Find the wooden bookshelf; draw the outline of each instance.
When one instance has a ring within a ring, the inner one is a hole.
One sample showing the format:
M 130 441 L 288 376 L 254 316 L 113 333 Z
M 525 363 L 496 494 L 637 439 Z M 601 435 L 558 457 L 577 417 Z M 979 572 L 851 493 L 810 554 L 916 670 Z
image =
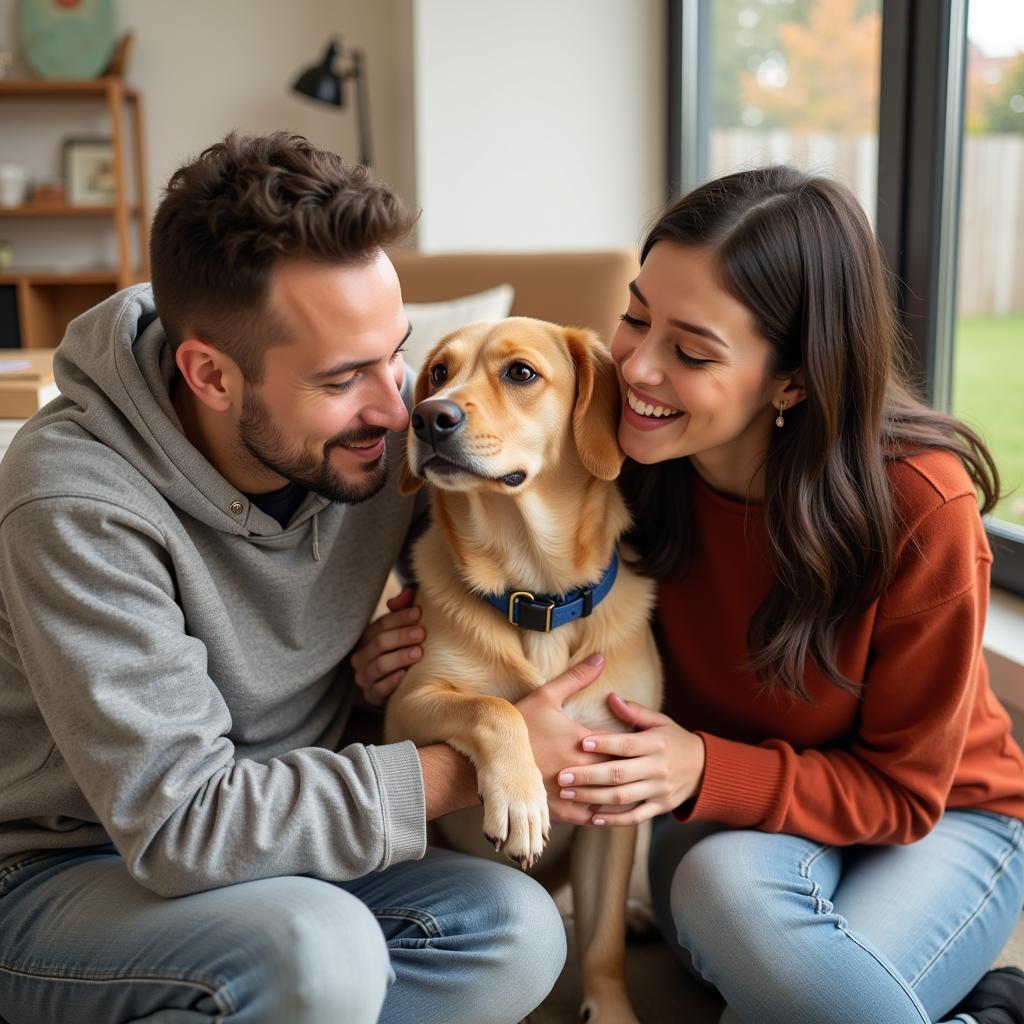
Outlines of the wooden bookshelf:
M 14 285 L 26 284 L 32 286 L 92 284 L 115 284 L 119 277 L 119 269 L 114 267 L 97 267 L 93 268 L 74 268 L 65 270 L 57 268 L 12 268 L 8 270 L 0 271 L 0 284 Z
M 117 246 L 117 264 L 112 267 L 66 271 L 54 267 L 28 268 L 15 266 L 0 272 L 0 288 L 7 289 L 6 298 L 14 297 L 15 316 L 0 321 L 0 351 L 16 343 L 27 348 L 51 348 L 58 345 L 68 321 L 114 292 L 148 277 L 148 222 L 141 96 L 118 77 L 108 76 L 89 80 L 0 79 L 0 102 L 11 99 L 47 102 L 104 102 L 108 111 L 115 175 L 114 203 L 102 205 L 73 205 L 66 203 L 33 203 L 0 209 L 0 218 L 105 219 L 113 221 Z M 131 251 L 131 235 L 135 231 L 140 265 L 134 267 Z M 129 118 L 133 145 L 130 155 L 126 139 Z M 11 303 L 0 296 L 0 308 L 7 308 Z M 18 336 L 10 337 L 12 319 Z M 134 201 L 128 198 L 133 178 Z
M 105 97 L 114 87 L 126 98 L 133 101 L 138 101 L 138 93 L 133 89 L 125 85 L 123 79 L 112 76 L 105 76 L 91 79 L 0 79 L 0 97 L 11 96 L 35 98 L 42 97 Z
M 51 217 L 79 217 L 98 216 L 109 217 L 115 215 L 117 208 L 113 205 L 78 205 L 39 203 L 32 203 L 14 207 L 0 207 L 0 218 Z M 139 203 L 131 203 L 129 207 L 129 215 L 136 216 L 140 215 L 141 209 Z
M 120 269 L 99 267 L 64 271 L 50 268 L 29 269 L 19 268 L 0 272 L 0 286 L 14 287 L 18 312 L 21 348 L 55 348 L 62 338 L 68 323 L 81 313 L 106 299 L 118 289 L 121 276 Z M 8 345 L 8 339 L 0 337 L 0 346 Z M 6 350 L 0 347 L 0 356 Z

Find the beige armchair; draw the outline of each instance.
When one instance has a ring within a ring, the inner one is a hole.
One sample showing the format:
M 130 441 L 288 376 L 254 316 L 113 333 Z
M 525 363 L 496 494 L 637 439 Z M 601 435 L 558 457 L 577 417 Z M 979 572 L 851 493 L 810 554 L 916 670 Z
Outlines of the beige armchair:
M 536 253 L 425 254 L 401 249 L 390 254 L 401 280 L 404 300 L 419 303 L 448 300 L 507 283 L 512 284 L 515 294 L 511 313 L 596 330 L 607 343 L 627 302 L 627 287 L 639 269 L 636 255 L 625 250 Z

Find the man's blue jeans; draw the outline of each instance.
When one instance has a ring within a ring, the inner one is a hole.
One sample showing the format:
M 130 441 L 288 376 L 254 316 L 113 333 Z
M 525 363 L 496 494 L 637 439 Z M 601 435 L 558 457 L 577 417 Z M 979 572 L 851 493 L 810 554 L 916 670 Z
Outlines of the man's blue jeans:
M 1012 933 L 1024 903 L 1024 822 L 998 815 L 972 811 L 948 811 L 929 835 L 908 846 L 838 848 L 787 835 L 679 824 L 669 817 L 657 820 L 652 837 L 650 867 L 653 895 L 661 929 L 681 960 L 718 989 L 737 1018 L 750 1024 L 927 1024 L 948 1019 L 951 1010 L 992 965 Z
M 334 884 L 306 877 L 269 878 L 173 899 L 160 898 L 134 882 L 112 847 L 36 856 L 0 877 L 0 1017 L 12 1024 L 109 1024 L 144 1021 L 148 1024 L 340 1024 L 428 1024 L 515 1024 L 549 993 L 565 962 L 563 923 L 546 891 L 517 869 L 434 849 L 421 861 L 405 862 L 353 882 Z

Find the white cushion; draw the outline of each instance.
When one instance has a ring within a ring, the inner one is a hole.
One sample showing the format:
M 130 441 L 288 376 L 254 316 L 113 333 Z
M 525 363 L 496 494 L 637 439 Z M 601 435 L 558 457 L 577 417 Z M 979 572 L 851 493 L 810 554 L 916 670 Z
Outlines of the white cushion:
M 417 374 L 426 355 L 440 339 L 457 328 L 472 322 L 499 320 L 509 316 L 514 297 L 513 287 L 508 284 L 502 284 L 481 292 L 445 301 L 429 303 L 405 303 L 404 308 L 413 331 L 403 351 L 404 358 L 412 373 Z
M 1 460 L 15 434 L 24 424 L 25 420 L 18 420 L 0 419 L 0 458 Z

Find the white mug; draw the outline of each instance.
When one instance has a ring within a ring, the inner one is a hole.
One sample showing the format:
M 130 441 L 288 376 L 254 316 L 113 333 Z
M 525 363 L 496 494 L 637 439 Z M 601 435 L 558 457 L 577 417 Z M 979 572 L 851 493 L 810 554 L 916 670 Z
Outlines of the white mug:
M 27 196 L 28 176 L 25 168 L 19 165 L 11 164 L 1 164 L 0 169 L 0 206 L 9 207 L 19 206 L 24 203 Z

